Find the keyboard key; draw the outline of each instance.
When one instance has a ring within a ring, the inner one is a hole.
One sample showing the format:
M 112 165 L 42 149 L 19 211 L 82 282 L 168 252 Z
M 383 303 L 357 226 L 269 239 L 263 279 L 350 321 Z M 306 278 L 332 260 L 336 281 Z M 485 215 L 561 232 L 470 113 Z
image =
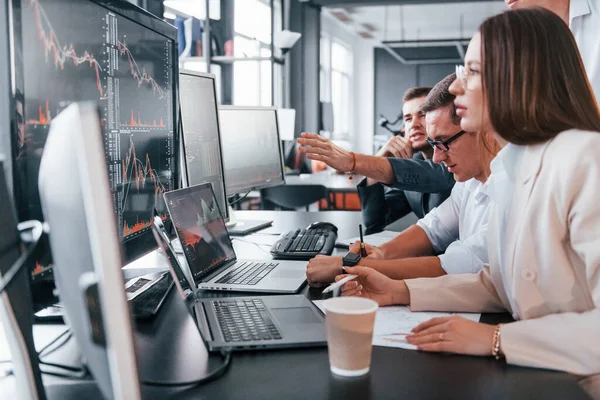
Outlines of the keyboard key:
M 223 338 L 227 342 L 244 342 L 260 340 L 282 339 L 282 336 L 272 320 L 262 301 L 258 299 L 249 299 L 247 300 L 215 301 L 212 306 L 220 326 Z M 265 265 L 265 271 L 274 268 L 275 264 Z

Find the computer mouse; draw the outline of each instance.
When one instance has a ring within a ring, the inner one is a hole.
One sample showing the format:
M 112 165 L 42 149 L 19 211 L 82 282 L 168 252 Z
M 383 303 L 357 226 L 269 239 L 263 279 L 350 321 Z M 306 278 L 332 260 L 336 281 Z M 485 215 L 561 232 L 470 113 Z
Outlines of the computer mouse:
M 320 221 L 322 222 L 315 222 L 311 224 L 306 228 L 308 229 L 323 229 L 337 233 L 338 229 L 333 223 Z

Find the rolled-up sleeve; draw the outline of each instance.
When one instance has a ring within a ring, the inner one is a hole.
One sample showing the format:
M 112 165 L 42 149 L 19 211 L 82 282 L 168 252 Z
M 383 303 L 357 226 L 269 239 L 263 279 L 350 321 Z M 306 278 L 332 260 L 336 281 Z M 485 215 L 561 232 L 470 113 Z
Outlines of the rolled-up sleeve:
M 482 269 L 484 264 L 488 262 L 487 241 L 487 223 L 484 223 L 480 231 L 464 240 L 458 240 L 450 244 L 447 248 L 444 254 L 438 255 L 441 265 L 447 274 L 454 274 L 477 273 Z
M 444 201 L 440 206 L 433 209 L 423 218 L 417 221 L 417 225 L 423 229 L 427 235 L 434 249 L 437 253 L 441 253 L 445 252 L 449 245 L 459 239 L 459 235 L 460 201 L 462 197 L 464 189 L 463 184 L 459 183 L 455 185 L 449 198 Z

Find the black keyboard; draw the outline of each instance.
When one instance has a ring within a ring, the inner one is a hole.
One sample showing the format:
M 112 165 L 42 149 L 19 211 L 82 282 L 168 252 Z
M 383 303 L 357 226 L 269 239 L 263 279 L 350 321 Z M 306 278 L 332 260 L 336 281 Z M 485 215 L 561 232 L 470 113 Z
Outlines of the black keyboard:
M 132 300 L 128 301 L 130 305 L 132 314 L 133 317 L 139 319 L 146 319 L 154 317 L 157 314 L 167 295 L 174 283 L 170 273 L 166 273 L 155 284 L 139 295 Z
M 325 229 L 299 229 L 294 231 L 290 231 L 283 233 L 272 247 L 270 251 L 274 258 L 285 259 L 308 260 L 319 254 L 328 255 L 332 254 L 337 236 L 335 232 Z
M 214 283 L 216 283 L 250 285 L 255 285 L 259 282 L 273 269 L 278 265 L 277 263 L 263 262 L 265 263 L 257 262 L 241 262 L 240 264 L 235 266 L 226 274 Z
M 141 320 L 153 318 L 159 311 L 170 290 L 174 285 L 174 283 L 170 273 L 166 273 L 155 284 L 133 299 L 128 301 L 132 317 Z M 41 321 L 53 319 L 57 321 L 64 320 L 63 315 L 61 310 L 58 310 L 48 317 L 43 316 L 39 318 Z M 145 279 L 141 279 L 132 286 L 137 286 L 136 289 L 139 288 L 138 282 L 146 280 Z M 144 286 L 142 285 L 148 282 L 143 282 L 140 286 Z
M 212 306 L 217 318 L 222 333 L 225 341 L 230 342 L 265 340 L 282 339 L 281 334 L 273 322 L 270 315 L 261 299 L 249 299 L 247 300 L 213 301 Z

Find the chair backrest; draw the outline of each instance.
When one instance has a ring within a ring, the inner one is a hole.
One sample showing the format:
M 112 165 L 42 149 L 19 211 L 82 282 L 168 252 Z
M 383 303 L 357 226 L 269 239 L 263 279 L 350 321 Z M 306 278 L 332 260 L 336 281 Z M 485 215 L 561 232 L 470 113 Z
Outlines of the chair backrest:
M 329 209 L 329 192 L 325 186 L 319 185 L 305 184 L 307 185 L 284 185 L 263 189 L 261 191 L 261 196 L 264 201 L 270 202 L 281 208 L 294 209 L 305 207 L 308 211 L 308 206 L 322 199 L 325 199 Z

